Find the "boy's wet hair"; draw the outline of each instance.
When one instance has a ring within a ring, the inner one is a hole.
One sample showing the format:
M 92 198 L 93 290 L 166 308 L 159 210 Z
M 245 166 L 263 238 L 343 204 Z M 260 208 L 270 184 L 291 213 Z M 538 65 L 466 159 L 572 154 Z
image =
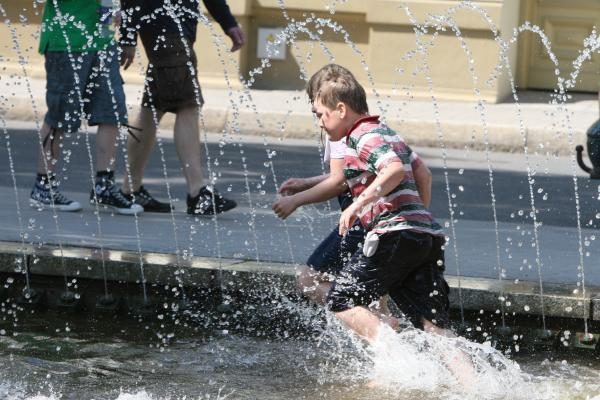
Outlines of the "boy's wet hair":
M 314 74 L 307 83 L 306 87 L 306 91 L 312 105 L 318 97 L 322 104 L 331 109 L 335 108 L 338 102 L 343 102 L 353 110 L 360 114 L 368 113 L 368 107 L 366 99 L 366 94 L 364 89 L 349 70 L 337 64 L 328 64 L 323 67 Z

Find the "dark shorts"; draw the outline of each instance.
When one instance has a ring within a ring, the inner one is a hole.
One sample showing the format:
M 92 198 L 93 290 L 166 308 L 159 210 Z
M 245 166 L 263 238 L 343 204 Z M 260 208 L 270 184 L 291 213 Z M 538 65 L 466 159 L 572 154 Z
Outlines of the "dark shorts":
M 351 258 L 364 240 L 365 233 L 363 228 L 358 219 L 350 231 L 343 237 L 339 235 L 339 226 L 337 225 L 312 253 L 306 264 L 317 272 L 333 275 L 337 275 Z M 337 197 L 341 210 L 345 210 L 352 202 L 352 197 L 348 191 Z
M 380 235 L 377 251 L 372 257 L 363 256 L 362 250 L 358 250 L 336 279 L 328 297 L 328 306 L 331 311 L 338 312 L 357 306 L 368 306 L 387 293 L 416 327 L 422 328 L 422 317 L 443 328 L 449 325 L 449 288 L 444 278 L 444 238 L 408 230 L 401 230 Z
M 155 109 L 161 112 L 176 112 L 181 109 L 191 107 L 201 107 L 204 102 L 200 86 L 197 77 L 197 60 L 192 43 L 178 35 L 167 35 L 157 44 L 157 38 L 141 37 L 149 60 L 143 97 L 142 106 Z
M 119 60 L 117 48 L 115 44 L 108 46 L 105 50 L 94 52 L 45 52 L 45 65 L 47 80 L 46 101 L 48 109 L 44 121 L 48 126 L 67 132 L 74 132 L 79 129 L 82 119 L 87 119 L 89 125 L 107 124 L 115 125 L 128 123 L 123 84 L 119 70 Z
M 359 246 L 364 240 L 365 233 L 361 225 L 358 221 L 347 234 L 343 237 L 339 235 L 339 228 L 337 224 L 327 237 L 321 242 L 308 259 L 307 265 L 318 272 L 332 275 L 336 275 L 341 271 L 345 264 L 349 262 L 353 255 L 358 250 Z

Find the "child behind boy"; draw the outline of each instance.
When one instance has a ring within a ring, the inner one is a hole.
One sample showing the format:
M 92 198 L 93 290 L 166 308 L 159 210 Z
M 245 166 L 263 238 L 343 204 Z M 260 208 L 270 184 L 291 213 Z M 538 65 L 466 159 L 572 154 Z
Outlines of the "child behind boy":
M 343 172 L 344 158 L 346 147 L 344 141 L 332 142 L 326 138 L 324 153 L 324 162 L 329 164 L 329 173 L 317 176 L 302 178 L 290 178 L 283 182 L 278 191 L 282 196 L 274 203 L 272 208 L 278 217 L 285 219 L 300 206 L 327 201 L 337 196 L 340 207 L 343 211 L 351 202 L 352 198 L 347 187 Z M 349 254 L 353 254 L 364 239 L 364 231 L 358 221 L 345 237 L 340 235 L 338 226 L 318 245 L 309 258 L 306 266 L 300 267 L 297 276 L 297 282 L 301 293 L 317 304 L 324 305 L 333 279 L 343 266 L 344 259 L 348 259 Z M 352 74 L 348 69 L 335 64 L 329 64 L 321 69 L 311 77 L 306 86 L 306 92 L 312 105 L 315 96 L 322 81 L 341 74 Z
M 346 141 L 347 149 L 344 161 L 344 174 L 355 201 L 342 212 L 339 224 L 339 235 L 345 235 L 358 218 L 368 233 L 365 245 L 356 251 L 335 280 L 327 298 L 328 308 L 347 326 L 371 342 L 377 338 L 382 320 L 379 314 L 368 308 L 382 296 L 388 294 L 416 327 L 443 334 L 449 321 L 448 286 L 444 278 L 443 231 L 426 208 L 415 181 L 414 172 L 423 163 L 398 135 L 375 116 L 370 116 L 366 108 L 366 95 L 364 89 L 351 74 L 330 77 L 322 82 L 316 95 L 313 110 L 319 121 L 320 127 L 326 131 L 331 141 Z

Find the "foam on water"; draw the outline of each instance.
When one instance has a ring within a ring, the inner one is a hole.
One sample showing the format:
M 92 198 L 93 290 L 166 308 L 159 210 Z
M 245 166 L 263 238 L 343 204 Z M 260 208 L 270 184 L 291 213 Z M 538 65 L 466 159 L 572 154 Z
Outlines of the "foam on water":
M 128 393 L 126 392 L 122 393 L 113 400 L 184 400 L 188 397 L 164 397 L 154 396 L 148 393 L 144 390 L 133 393 Z M 219 392 L 215 395 L 206 394 L 188 398 L 191 400 L 222 400 L 228 398 L 229 394 L 223 394 Z M 63 397 L 59 394 L 57 398 L 53 394 L 50 397 L 42 395 L 36 395 L 31 397 L 23 398 L 25 400 L 57 400 Z M 10 397 L 6 400 L 16 400 L 17 397 L 12 398 Z M 22 397 L 17 398 L 21 399 Z
M 228 392 L 222 388 L 214 394 L 199 394 L 193 397 L 182 396 L 184 397 L 176 396 L 172 397 L 156 396 L 149 393 L 145 390 L 130 393 L 128 392 L 122 392 L 113 400 L 187 400 L 226 400 L 233 392 Z M 15 393 L 9 394 L 4 392 L 4 388 L 0 384 L 0 394 L 7 396 L 2 399 L 9 400 L 58 400 L 64 397 L 60 393 L 48 395 L 35 395 L 26 397 L 21 393 Z
M 149 394 L 144 390 L 134 393 L 122 393 L 114 400 L 180 400 L 178 399 L 184 400 L 188 397 L 159 397 Z M 199 395 L 188 398 L 191 400 L 223 400 L 227 398 L 230 394 L 222 394 L 220 389 L 216 395 L 204 394 L 206 395 Z
M 4 400 L 57 400 L 63 397 L 59 394 L 56 395 L 53 393 L 48 396 L 39 394 L 29 396 L 25 394 L 25 390 L 17 384 L 13 382 L 6 382 L 2 379 L 5 382 L 0 382 L 0 397 Z
M 473 343 L 461 338 L 450 338 L 427 333 L 416 329 L 408 329 L 398 334 L 390 329 L 383 329 L 377 342 L 371 347 L 373 367 L 370 377 L 375 385 L 388 390 L 414 391 L 435 394 L 443 398 L 464 398 L 474 394 L 479 398 L 504 398 L 507 388 L 520 387 L 530 381 L 529 377 L 522 372 L 518 364 L 508 359 L 489 345 Z
M 523 372 L 518 363 L 510 359 L 487 343 L 482 344 L 471 342 L 463 338 L 450 338 L 431 334 L 415 329 L 408 329 L 398 334 L 390 329 L 383 329 L 376 343 L 370 346 L 370 386 L 387 393 L 415 393 L 414 398 L 459 399 L 542 399 L 546 400 L 570 398 L 590 399 L 599 398 L 600 386 L 595 383 L 595 378 L 583 380 L 580 369 L 570 365 L 566 361 L 558 362 L 543 361 L 540 365 L 541 376 Z M 583 371 L 589 377 L 590 371 Z

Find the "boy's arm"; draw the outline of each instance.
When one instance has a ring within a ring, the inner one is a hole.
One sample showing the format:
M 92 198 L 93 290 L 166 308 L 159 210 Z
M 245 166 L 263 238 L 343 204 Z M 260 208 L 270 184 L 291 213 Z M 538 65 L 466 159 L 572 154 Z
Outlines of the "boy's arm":
M 330 162 L 331 170 L 330 174 L 324 179 L 317 184 L 306 190 L 297 193 L 291 196 L 282 197 L 278 201 L 274 203 L 272 208 L 279 218 L 285 219 L 299 207 L 303 205 L 321 202 L 328 200 L 344 192 L 347 187 L 345 178 L 343 173 L 344 159 L 332 159 Z
M 357 218 L 360 211 L 366 206 L 379 198 L 388 194 L 401 183 L 404 177 L 404 170 L 403 163 L 398 160 L 390 162 L 378 172 L 377 176 L 373 181 L 355 200 L 341 215 L 339 225 L 339 233 L 343 236 L 350 228 L 354 223 Z
M 431 197 L 432 177 L 432 173 L 422 160 L 413 170 L 413 175 L 417 188 L 420 197 L 425 207 L 429 208 Z
M 330 174 L 325 174 L 306 178 L 290 178 L 283 182 L 278 189 L 278 193 L 284 196 L 289 196 L 306 190 L 311 188 L 326 179 Z
M 347 187 L 345 178 L 343 173 L 344 159 L 330 159 L 330 173 L 327 178 L 311 188 L 297 194 L 293 197 L 297 197 L 297 202 L 301 205 L 323 202 L 337 196 L 345 191 Z

